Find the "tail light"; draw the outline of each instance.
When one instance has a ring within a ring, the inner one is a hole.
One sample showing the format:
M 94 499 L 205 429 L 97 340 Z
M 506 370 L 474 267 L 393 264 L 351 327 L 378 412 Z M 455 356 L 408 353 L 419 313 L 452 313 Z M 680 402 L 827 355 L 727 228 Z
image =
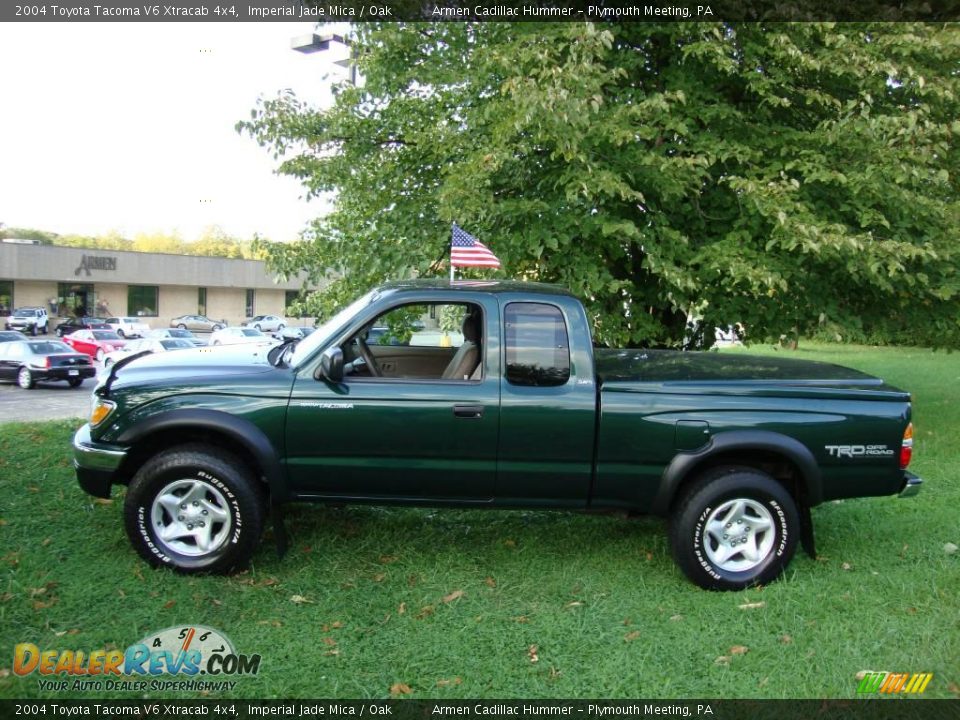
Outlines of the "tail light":
M 909 423 L 904 431 L 900 454 L 900 469 L 906 469 L 912 459 L 913 439 L 913 428 L 912 423 Z
M 52 367 L 51 366 L 51 360 L 50 356 L 45 356 L 44 359 L 43 367 L 48 368 Z

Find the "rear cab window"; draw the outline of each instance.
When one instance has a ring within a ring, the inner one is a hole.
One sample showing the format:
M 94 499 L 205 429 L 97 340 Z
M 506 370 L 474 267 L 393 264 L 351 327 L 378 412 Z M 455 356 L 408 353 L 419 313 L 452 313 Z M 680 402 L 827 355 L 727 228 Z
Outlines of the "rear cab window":
M 521 386 L 552 387 L 565 385 L 570 380 L 570 361 L 569 338 L 565 320 L 559 308 L 551 304 L 528 302 L 513 302 L 506 305 L 504 312 L 505 330 L 506 379 L 510 384 Z

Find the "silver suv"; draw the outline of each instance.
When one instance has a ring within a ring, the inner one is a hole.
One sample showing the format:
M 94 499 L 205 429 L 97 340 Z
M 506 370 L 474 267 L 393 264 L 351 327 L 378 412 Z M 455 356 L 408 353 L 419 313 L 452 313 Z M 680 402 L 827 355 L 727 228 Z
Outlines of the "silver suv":
M 10 330 L 19 330 L 26 333 L 27 332 L 34 336 L 41 332 L 45 334 L 48 332 L 48 314 L 45 309 L 38 307 L 25 307 L 15 309 L 11 315 L 5 319 L 5 329 Z

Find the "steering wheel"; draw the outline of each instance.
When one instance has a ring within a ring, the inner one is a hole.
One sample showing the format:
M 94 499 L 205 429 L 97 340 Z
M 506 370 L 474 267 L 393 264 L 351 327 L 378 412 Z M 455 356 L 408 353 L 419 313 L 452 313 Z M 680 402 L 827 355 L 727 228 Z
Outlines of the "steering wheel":
M 370 372 L 373 377 L 382 377 L 382 373 L 373 356 L 364 338 L 360 337 L 357 337 L 357 342 L 360 353 Z

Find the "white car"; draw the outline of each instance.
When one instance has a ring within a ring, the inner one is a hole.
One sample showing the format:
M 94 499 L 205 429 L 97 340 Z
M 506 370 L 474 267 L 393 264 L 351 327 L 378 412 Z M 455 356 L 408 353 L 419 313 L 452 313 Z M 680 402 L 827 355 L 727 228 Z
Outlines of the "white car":
M 193 345 L 198 347 L 207 346 L 207 342 L 195 336 L 191 331 L 177 328 L 163 328 L 151 330 L 145 337 L 156 339 L 170 338 L 183 339 L 190 341 Z
M 122 348 L 107 353 L 104 358 L 104 368 L 108 368 L 114 363 L 132 354 L 148 350 L 154 353 L 166 352 L 195 348 L 194 344 L 189 339 L 175 338 L 145 338 L 130 341 Z
M 150 330 L 150 326 L 142 321 L 137 317 L 110 317 L 106 321 L 113 331 L 123 338 L 144 337 Z
M 274 342 L 271 338 L 256 328 L 248 327 L 229 327 L 214 331 L 211 335 L 209 344 L 212 346 L 255 343 L 267 343 Z
M 267 332 L 275 332 L 281 330 L 285 327 L 284 319 L 273 315 L 258 315 L 247 319 L 241 323 L 241 327 L 250 327 Z

